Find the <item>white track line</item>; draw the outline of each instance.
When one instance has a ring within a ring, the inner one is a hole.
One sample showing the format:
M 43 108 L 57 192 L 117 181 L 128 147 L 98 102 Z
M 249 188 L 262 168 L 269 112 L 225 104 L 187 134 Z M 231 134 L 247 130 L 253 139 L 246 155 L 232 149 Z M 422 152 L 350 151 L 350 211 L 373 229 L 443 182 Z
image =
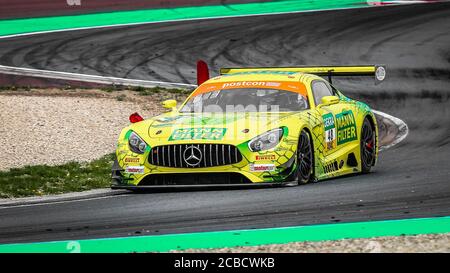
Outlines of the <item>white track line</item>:
M 431 1 L 421 0 L 406 0 L 388 1 L 378 1 L 374 0 L 372 1 L 368 1 L 366 2 L 370 5 L 391 5 L 396 4 L 400 5 L 411 4 L 429 4 L 430 2 Z
M 93 75 L 65 72 L 45 70 L 34 69 L 30 68 L 25 68 L 6 66 L 0 65 L 0 73 L 15 75 L 54 79 L 76 81 L 96 83 L 100 84 L 104 84 L 132 86 L 155 87 L 176 88 L 195 88 L 196 85 L 180 83 L 176 83 L 131 79 L 112 77 L 108 77 Z
M 60 201 L 50 202 L 46 202 L 44 201 L 40 203 L 24 204 L 18 205 L 4 206 L 0 206 L 0 210 L 16 208 L 27 207 L 42 206 L 46 205 L 61 204 L 77 202 L 90 201 L 94 200 L 105 199 L 122 196 L 130 196 L 130 194 L 123 194 L 119 195 L 115 195 L 107 196 L 95 197 L 83 199 L 77 199 Z

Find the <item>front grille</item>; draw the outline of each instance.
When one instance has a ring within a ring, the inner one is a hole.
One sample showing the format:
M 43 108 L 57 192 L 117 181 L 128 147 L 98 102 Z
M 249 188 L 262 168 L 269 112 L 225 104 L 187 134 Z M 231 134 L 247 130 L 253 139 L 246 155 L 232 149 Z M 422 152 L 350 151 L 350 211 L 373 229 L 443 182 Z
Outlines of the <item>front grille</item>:
M 244 176 L 238 173 L 190 173 L 188 174 L 151 174 L 146 176 L 139 184 L 139 186 L 159 186 L 176 185 L 180 186 L 197 185 L 221 185 L 244 184 L 254 184 Z
M 179 168 L 196 168 L 220 166 L 234 164 L 239 162 L 242 160 L 242 156 L 236 146 L 225 144 L 175 144 L 173 145 L 166 145 L 153 147 L 149 156 L 149 161 L 151 165 Z M 200 159 L 200 160 L 185 161 L 187 157 L 192 154 L 192 149 L 195 150 L 196 157 Z

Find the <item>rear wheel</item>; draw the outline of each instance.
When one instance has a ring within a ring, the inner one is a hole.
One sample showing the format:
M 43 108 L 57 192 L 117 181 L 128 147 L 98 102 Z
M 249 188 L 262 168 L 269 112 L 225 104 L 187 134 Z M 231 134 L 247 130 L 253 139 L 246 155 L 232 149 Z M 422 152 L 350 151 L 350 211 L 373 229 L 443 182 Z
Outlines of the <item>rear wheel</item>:
M 304 130 L 300 134 L 298 147 L 297 151 L 298 173 L 298 184 L 305 184 L 313 180 L 314 175 L 313 164 L 313 148 L 309 134 Z
M 366 117 L 362 126 L 360 142 L 361 152 L 361 173 L 369 173 L 373 164 L 375 160 L 376 154 L 376 148 L 375 133 L 373 128 L 369 120 Z

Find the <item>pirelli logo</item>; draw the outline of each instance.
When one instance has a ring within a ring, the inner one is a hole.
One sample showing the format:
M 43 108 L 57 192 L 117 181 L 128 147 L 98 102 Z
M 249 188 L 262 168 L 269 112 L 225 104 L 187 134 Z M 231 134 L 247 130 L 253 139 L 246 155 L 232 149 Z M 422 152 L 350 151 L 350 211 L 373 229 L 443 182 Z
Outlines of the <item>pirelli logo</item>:
M 256 156 L 256 160 L 260 161 L 261 159 L 261 161 L 266 160 L 275 160 L 276 158 L 276 156 L 272 154 L 270 155 L 258 155 Z

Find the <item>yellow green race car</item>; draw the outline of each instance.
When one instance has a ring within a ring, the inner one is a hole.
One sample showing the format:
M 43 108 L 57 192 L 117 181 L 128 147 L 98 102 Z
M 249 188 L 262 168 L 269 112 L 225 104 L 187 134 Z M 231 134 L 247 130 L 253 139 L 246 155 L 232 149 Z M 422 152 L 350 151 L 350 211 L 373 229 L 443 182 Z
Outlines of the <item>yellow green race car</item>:
M 332 76 L 356 76 L 373 75 L 378 82 L 385 78 L 385 66 L 324 66 L 318 67 L 262 68 L 222 68 L 219 76 L 203 81 L 180 106 L 173 100 L 163 101 L 163 106 L 169 109 L 167 113 L 145 120 L 136 113 L 130 116 L 131 124 L 120 132 L 116 153 L 117 158 L 112 169 L 112 188 L 133 189 L 165 186 L 224 186 L 247 185 L 295 185 L 355 173 L 368 173 L 376 162 L 378 154 L 378 132 L 375 116 L 366 104 L 348 98 L 330 84 Z M 327 81 L 320 76 L 329 76 Z

